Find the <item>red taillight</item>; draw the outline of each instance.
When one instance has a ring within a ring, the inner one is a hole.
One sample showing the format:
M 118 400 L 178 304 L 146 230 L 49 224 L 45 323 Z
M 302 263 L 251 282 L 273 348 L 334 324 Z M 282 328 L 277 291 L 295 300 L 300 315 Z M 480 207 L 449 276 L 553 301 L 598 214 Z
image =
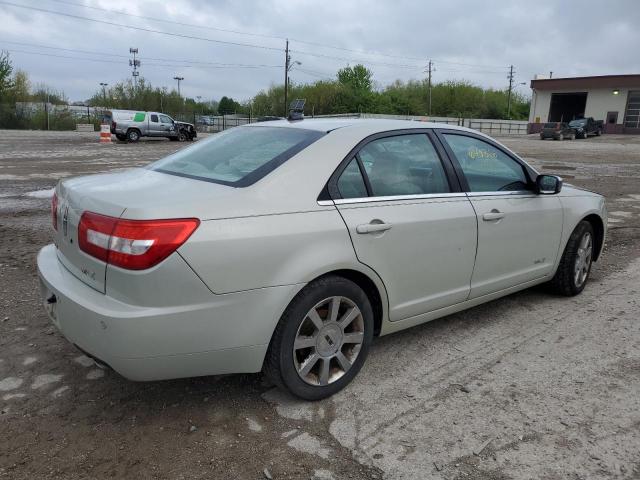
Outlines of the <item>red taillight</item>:
M 51 207 L 52 223 L 53 227 L 57 232 L 58 216 L 58 200 L 57 193 L 54 192 L 51 202 Z
M 114 121 L 112 121 L 111 126 L 112 129 L 115 130 L 117 126 L 117 123 Z
M 106 216 L 90 212 L 86 212 L 82 214 L 78 228 L 78 239 L 80 249 L 86 253 L 105 262 L 122 268 L 134 270 L 141 270 L 149 268 L 159 263 L 166 258 L 184 243 L 199 226 L 200 221 L 195 218 L 159 220 L 129 220 Z

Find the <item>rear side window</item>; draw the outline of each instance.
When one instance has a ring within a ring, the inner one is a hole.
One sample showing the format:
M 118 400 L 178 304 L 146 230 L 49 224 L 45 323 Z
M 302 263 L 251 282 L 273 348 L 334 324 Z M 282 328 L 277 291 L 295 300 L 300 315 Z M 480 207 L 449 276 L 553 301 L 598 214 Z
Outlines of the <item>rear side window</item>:
M 158 115 L 154 114 L 151 114 L 150 117 L 151 122 L 158 123 Z
M 546 123 L 544 126 L 544 128 L 550 129 L 554 129 L 556 128 L 558 124 L 556 123 Z
M 323 132 L 297 128 L 275 127 L 238 127 L 214 135 L 152 164 L 147 168 L 165 173 L 237 187 L 243 187 L 253 184 L 315 141 L 324 136 Z
M 527 178 L 523 166 L 499 149 L 488 143 L 477 138 L 461 135 L 445 134 L 444 137 L 454 154 L 467 180 L 471 192 L 519 191 L 529 189 Z
M 362 198 L 368 196 L 364 180 L 357 162 L 357 158 L 354 158 L 345 169 L 338 180 L 337 185 L 342 198 L 346 199 L 353 198 Z
M 450 191 L 444 168 L 436 151 L 428 137 L 424 134 L 409 134 L 382 138 L 372 141 L 360 150 L 359 155 L 370 184 L 373 196 L 397 196 L 406 195 L 446 193 Z

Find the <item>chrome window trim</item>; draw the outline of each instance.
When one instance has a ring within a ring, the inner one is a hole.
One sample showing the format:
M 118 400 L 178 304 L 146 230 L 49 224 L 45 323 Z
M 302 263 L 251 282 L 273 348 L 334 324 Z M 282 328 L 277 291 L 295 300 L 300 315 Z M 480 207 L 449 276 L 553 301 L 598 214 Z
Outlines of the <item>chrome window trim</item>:
M 521 196 L 525 195 L 530 196 L 538 196 L 535 192 L 528 190 L 521 190 L 519 191 L 498 191 L 476 192 L 467 192 L 467 196 L 470 197 L 495 196 Z
M 463 192 L 452 192 L 450 193 L 424 194 L 418 194 L 408 195 L 368 197 L 343 199 L 336 199 L 332 202 L 337 205 L 381 202 L 394 201 L 431 199 L 444 198 L 453 198 L 464 197 L 467 195 Z
M 454 192 L 448 193 L 426 194 L 403 195 L 395 196 L 364 197 L 344 199 L 326 200 L 321 200 L 317 201 L 318 205 L 323 206 L 343 205 L 395 201 L 418 200 L 423 200 L 442 198 L 480 197 L 509 196 L 537 196 L 537 193 L 527 190 L 521 190 L 519 191 L 499 191 L 477 192 Z

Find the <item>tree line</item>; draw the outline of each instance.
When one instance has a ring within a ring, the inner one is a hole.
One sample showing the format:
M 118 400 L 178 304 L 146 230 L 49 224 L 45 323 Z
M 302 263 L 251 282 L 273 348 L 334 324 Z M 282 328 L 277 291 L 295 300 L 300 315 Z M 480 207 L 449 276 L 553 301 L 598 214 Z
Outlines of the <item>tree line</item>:
M 428 80 L 397 81 L 385 86 L 376 85 L 372 72 L 362 64 L 339 69 L 334 79 L 325 79 L 307 83 L 290 83 L 288 99 L 306 98 L 305 112 L 306 116 L 348 113 L 371 113 L 405 115 L 427 115 L 431 104 L 431 116 L 506 119 L 508 110 L 508 90 L 484 88 L 464 80 L 439 82 L 432 85 L 430 99 Z M 219 101 L 201 101 L 179 95 L 175 89 L 154 87 L 142 77 L 137 82 L 127 79 L 103 89 L 99 87 L 86 103 L 95 107 L 160 111 L 176 115 L 200 114 L 205 115 L 237 114 L 255 117 L 285 115 L 284 94 L 284 85 L 273 85 L 244 101 L 238 101 L 224 95 Z M 11 105 L 20 102 L 49 102 L 55 104 L 68 103 L 64 92 L 54 90 L 44 84 L 31 85 L 27 73 L 20 70 L 14 71 L 8 54 L 3 51 L 0 55 L 0 104 Z M 529 110 L 529 99 L 514 90 L 511 102 L 511 119 L 527 119 Z
M 288 99 L 306 98 L 305 112 L 306 116 L 348 113 L 371 113 L 405 115 L 427 115 L 429 111 L 429 88 L 427 80 L 396 81 L 382 88 L 375 85 L 371 71 L 362 65 L 341 68 L 334 79 L 320 80 L 310 83 L 290 83 Z M 238 101 L 224 95 L 219 101 L 198 102 L 191 98 L 183 98 L 174 90 L 155 88 L 144 80 L 140 80 L 136 87 L 129 79 L 102 91 L 97 91 L 89 100 L 90 105 L 106 105 L 112 108 L 128 108 L 150 110 L 160 110 L 170 113 L 198 113 L 206 115 L 238 114 L 256 117 L 285 115 L 284 94 L 284 85 L 273 85 L 245 101 Z M 508 115 L 508 90 L 484 88 L 467 81 L 446 81 L 433 84 L 431 90 L 431 116 L 506 119 Z M 527 119 L 529 111 L 529 98 L 513 90 L 511 102 L 511 119 Z

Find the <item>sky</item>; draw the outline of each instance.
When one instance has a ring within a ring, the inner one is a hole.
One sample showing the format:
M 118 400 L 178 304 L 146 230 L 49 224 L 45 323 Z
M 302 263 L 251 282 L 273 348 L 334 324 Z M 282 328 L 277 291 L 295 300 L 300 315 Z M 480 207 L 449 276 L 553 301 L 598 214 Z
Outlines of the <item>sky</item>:
M 429 59 L 434 63 L 433 81 L 464 80 L 486 87 L 506 89 L 510 64 L 514 66 L 516 90 L 528 96 L 530 80 L 538 73 L 557 77 L 640 73 L 640 0 L 532 0 L 396 0 L 392 1 L 338 0 L 215 0 L 207 1 L 185 0 L 164 1 L 146 0 L 0 0 L 0 49 L 9 51 L 15 68 L 27 71 L 33 83 L 43 82 L 55 90 L 62 90 L 71 101 L 84 101 L 99 89 L 100 81 L 111 85 L 131 77 L 129 48 L 138 47 L 141 75 L 154 86 L 176 88 L 175 76 L 184 77 L 180 92 L 186 97 L 218 100 L 225 95 L 241 101 L 284 80 L 285 38 L 289 39 L 292 60 L 291 81 L 298 84 L 333 78 L 340 67 L 362 63 L 372 70 L 377 89 L 396 81 L 425 78 Z

